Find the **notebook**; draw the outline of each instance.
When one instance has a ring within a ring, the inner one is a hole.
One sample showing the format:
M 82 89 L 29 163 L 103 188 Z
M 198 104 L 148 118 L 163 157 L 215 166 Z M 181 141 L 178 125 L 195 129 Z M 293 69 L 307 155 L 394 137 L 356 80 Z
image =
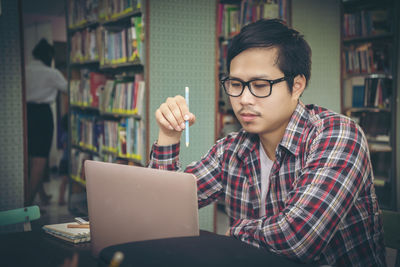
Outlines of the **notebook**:
M 129 242 L 173 237 L 198 236 L 199 232 L 197 190 L 196 179 L 192 174 L 110 163 L 85 160 L 85 166 L 86 184 L 90 225 L 91 247 L 93 256 L 97 257 L 100 251 L 107 246 Z
M 86 228 L 69 228 L 66 226 L 70 224 L 74 224 L 78 225 L 79 224 L 75 222 L 69 223 L 54 224 L 48 225 L 44 225 L 42 228 L 45 232 L 49 234 L 59 238 L 73 243 L 77 243 L 86 242 L 90 241 L 90 230 Z

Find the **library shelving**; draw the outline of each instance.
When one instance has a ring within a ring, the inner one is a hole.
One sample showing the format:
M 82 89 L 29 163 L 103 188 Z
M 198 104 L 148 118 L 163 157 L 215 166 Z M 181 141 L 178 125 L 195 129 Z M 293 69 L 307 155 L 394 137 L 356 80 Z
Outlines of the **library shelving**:
M 399 11 L 395 1 L 390 0 L 380 1 L 370 1 L 342 0 L 341 5 L 341 23 L 341 107 L 342 113 L 355 120 L 361 127 L 367 137 L 374 176 L 375 189 L 381 209 L 396 209 L 396 131 L 397 80 L 398 34 L 398 22 L 397 15 Z
M 68 0 L 67 24 L 69 60 L 68 69 L 69 95 L 69 136 L 68 141 L 70 190 L 68 202 L 70 211 L 76 214 L 87 214 L 84 167 L 84 160 L 92 160 L 112 162 L 134 165 L 145 165 L 147 160 L 146 136 L 145 83 L 144 77 L 145 55 L 144 24 L 142 20 L 144 16 L 142 1 L 96 0 Z
M 217 51 L 216 88 L 215 101 L 217 109 L 216 115 L 215 138 L 218 139 L 233 131 L 237 131 L 241 127 L 234 114 L 228 98 L 221 87 L 219 81 L 229 72 L 226 68 L 226 59 L 228 46 L 232 39 L 240 30 L 245 25 L 263 18 L 266 19 L 278 18 L 284 21 L 286 24 L 291 25 L 291 0 L 266 0 L 262 1 L 242 0 L 217 0 L 217 18 L 216 29 Z

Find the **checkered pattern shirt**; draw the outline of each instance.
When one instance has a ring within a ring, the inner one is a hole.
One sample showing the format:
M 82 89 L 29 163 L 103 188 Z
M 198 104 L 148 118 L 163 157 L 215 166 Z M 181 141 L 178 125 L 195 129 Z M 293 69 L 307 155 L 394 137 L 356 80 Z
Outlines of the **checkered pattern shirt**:
M 328 110 L 312 105 L 306 106 L 300 102 L 296 107 L 282 139 L 276 150 L 276 157 L 269 177 L 270 181 L 265 206 L 261 206 L 260 180 L 267 177 L 261 177 L 260 164 L 259 136 L 243 131 L 233 133 L 218 141 L 200 161 L 192 163 L 184 170 L 197 176 L 199 208 L 219 199 L 224 199 L 231 224 L 230 234 L 236 238 L 257 247 L 263 247 L 275 253 L 298 261 L 341 266 L 386 266 L 383 239 L 382 223 L 373 183 L 373 177 L 366 138 L 359 126 L 348 118 Z M 154 143 L 149 167 L 179 171 L 179 144 L 168 146 L 159 146 Z M 265 209 L 265 216 L 260 216 L 260 209 Z

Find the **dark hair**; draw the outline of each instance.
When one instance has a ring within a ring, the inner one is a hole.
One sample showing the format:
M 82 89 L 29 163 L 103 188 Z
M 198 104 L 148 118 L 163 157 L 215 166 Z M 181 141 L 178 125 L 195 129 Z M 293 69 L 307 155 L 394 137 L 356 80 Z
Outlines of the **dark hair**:
M 242 28 L 239 34 L 234 37 L 228 48 L 227 57 L 227 65 L 228 73 L 230 70 L 230 65 L 233 58 L 242 52 L 250 48 L 277 48 L 278 54 L 276 64 L 286 77 L 291 77 L 287 80 L 290 92 L 292 92 L 293 78 L 299 75 L 304 75 L 307 85 L 311 75 L 311 48 L 299 32 L 286 26 L 280 19 L 271 19 L 267 20 L 263 19 L 247 25 Z
M 35 59 L 42 61 L 45 65 L 50 66 L 51 66 L 51 62 L 53 58 L 54 54 L 54 47 L 50 44 L 48 42 L 45 38 L 42 38 L 39 42 L 34 48 L 32 52 L 32 56 L 33 55 Z

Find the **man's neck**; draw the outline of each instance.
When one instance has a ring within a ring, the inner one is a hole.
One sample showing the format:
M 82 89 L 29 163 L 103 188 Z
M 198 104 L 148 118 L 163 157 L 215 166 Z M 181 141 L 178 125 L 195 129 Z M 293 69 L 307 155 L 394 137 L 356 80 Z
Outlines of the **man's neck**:
M 276 149 L 283 137 L 286 130 L 287 124 L 288 126 L 289 121 L 285 123 L 279 128 L 269 133 L 259 134 L 259 137 L 264 150 L 269 158 L 273 161 L 276 159 L 275 154 Z
M 285 122 L 281 124 L 281 126 L 269 132 L 264 133 L 260 133 L 259 136 L 261 143 L 268 157 L 273 161 L 276 159 L 275 155 L 277 146 L 278 146 L 282 139 L 285 133 L 286 129 L 297 106 L 300 101 L 298 99 L 297 103 L 294 103 L 292 109 L 291 115 L 289 117 Z

